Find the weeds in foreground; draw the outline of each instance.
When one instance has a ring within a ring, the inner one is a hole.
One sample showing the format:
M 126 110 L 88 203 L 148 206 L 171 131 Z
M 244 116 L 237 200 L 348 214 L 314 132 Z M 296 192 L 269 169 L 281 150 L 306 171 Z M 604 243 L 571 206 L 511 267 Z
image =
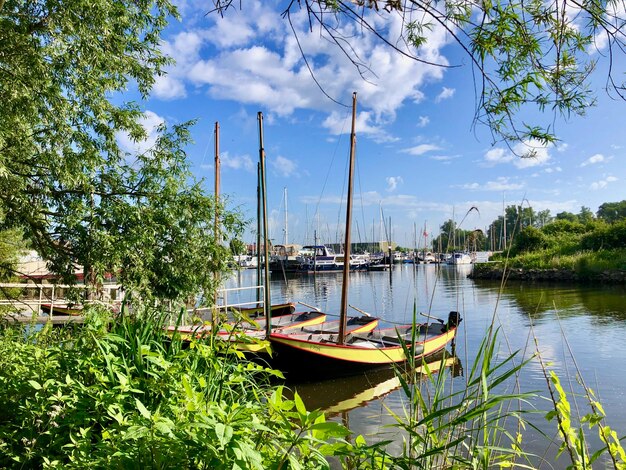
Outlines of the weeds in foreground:
M 322 412 L 306 412 L 298 398 L 283 401 L 281 391 L 269 385 L 268 379 L 273 372 L 257 364 L 221 354 L 209 344 L 194 341 L 187 349 L 175 338 L 165 342 L 162 330 L 164 316 L 158 310 L 132 315 L 123 315 L 107 329 L 96 314 L 85 326 L 75 331 L 44 329 L 30 335 L 19 329 L 9 328 L 0 329 L 0 468 L 118 468 L 122 469 L 169 468 L 209 469 L 328 468 L 325 453 L 341 447 L 346 429 L 337 423 L 326 423 Z

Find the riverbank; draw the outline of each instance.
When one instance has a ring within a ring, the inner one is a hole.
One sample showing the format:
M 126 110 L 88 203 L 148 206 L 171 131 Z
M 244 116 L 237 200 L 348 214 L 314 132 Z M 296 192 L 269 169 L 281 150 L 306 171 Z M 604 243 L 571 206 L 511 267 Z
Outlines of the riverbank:
M 490 263 L 476 263 L 468 277 L 474 279 L 500 280 L 504 276 L 509 280 L 540 281 L 578 281 L 607 283 L 626 284 L 626 270 L 604 270 L 595 272 L 590 270 L 581 271 L 567 268 L 550 268 L 546 269 L 513 267 L 507 267 L 505 271 L 503 262 Z

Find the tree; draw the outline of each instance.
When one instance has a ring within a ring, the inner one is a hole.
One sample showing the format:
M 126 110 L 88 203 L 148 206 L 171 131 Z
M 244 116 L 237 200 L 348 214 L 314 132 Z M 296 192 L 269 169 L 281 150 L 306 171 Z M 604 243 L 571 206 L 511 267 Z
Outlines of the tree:
M 579 220 L 577 215 L 570 212 L 564 211 L 556 214 L 556 220 L 563 220 L 571 222 L 578 222 Z
M 607 57 L 607 90 L 624 99 L 624 84 L 619 81 L 620 71 L 612 54 L 625 50 L 624 11 L 620 4 L 602 3 L 586 0 L 574 2 L 509 0 L 502 2 L 463 0 L 442 3 L 429 0 L 361 0 L 357 1 L 327 0 L 288 1 L 282 16 L 291 24 L 292 16 L 302 9 L 308 17 L 310 28 L 319 28 L 320 34 L 335 44 L 345 53 L 363 76 L 368 72 L 367 64 L 363 64 L 355 52 L 359 48 L 353 47 L 363 34 L 373 34 L 386 46 L 413 60 L 441 68 L 470 63 L 477 94 L 475 122 L 486 123 L 492 131 L 494 140 L 523 141 L 528 145 L 527 156 L 533 156 L 533 145 L 555 142 L 554 127 L 555 115 L 566 118 L 573 114 L 582 115 L 595 100 L 590 88 L 591 74 L 596 65 L 598 55 L 587 54 L 589 50 L 600 49 Z M 427 32 L 435 28 L 455 41 L 468 59 L 450 65 L 429 55 Z M 549 113 L 543 122 L 525 122 L 529 106 Z M 215 0 L 215 11 L 224 16 L 230 8 L 242 3 L 231 0 Z M 305 64 L 313 74 L 316 67 L 305 58 Z M 299 45 L 301 40 L 291 25 Z
M 225 248 L 212 229 L 216 202 L 204 193 L 201 182 L 192 179 L 183 149 L 189 143 L 188 122 L 169 129 L 160 125 L 154 143 L 148 146 L 140 108 L 134 103 L 120 103 L 116 93 L 135 86 L 144 98 L 169 60 L 160 52 L 160 33 L 177 11 L 168 0 L 40 0 L 29 2 L 18 0 L 0 0 L 0 206 L 5 215 L 2 227 L 23 229 L 24 236 L 49 263 L 51 270 L 71 281 L 75 266 L 83 266 L 86 283 L 96 285 L 107 274 L 117 275 L 126 286 L 161 297 L 175 298 L 215 287 L 208 271 L 225 269 Z M 236 231 L 241 225 L 237 215 L 220 211 L 224 224 L 221 233 Z M 122 133 L 145 148 L 127 152 L 117 140 Z
M 626 200 L 624 200 L 619 202 L 603 203 L 599 208 L 597 212 L 597 217 L 602 219 L 610 223 L 614 223 L 622 219 L 626 218 Z
M 577 215 L 578 220 L 582 223 L 586 224 L 594 221 L 594 215 L 592 211 L 588 207 L 582 206 L 580 211 Z
M 538 211 L 536 219 L 535 226 L 541 228 L 552 221 L 552 217 L 549 209 L 544 209 L 546 210 Z

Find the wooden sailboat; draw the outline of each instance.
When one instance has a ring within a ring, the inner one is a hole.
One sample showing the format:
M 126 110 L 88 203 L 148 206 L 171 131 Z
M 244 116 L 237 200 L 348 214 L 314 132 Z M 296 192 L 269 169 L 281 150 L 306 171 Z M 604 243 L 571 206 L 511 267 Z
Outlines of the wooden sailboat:
M 275 331 L 269 335 L 275 360 L 275 366 L 291 377 L 314 378 L 347 375 L 351 375 L 370 369 L 406 362 L 412 356 L 416 359 L 427 357 L 442 349 L 455 338 L 457 326 L 461 320 L 458 312 L 451 312 L 447 322 L 418 324 L 414 324 L 377 331 L 373 330 L 368 333 L 347 331 L 348 321 L 347 315 L 348 299 L 349 267 L 347 262 L 344 266 L 341 306 L 338 332 L 319 331 L 320 333 Z M 349 259 L 351 244 L 351 222 L 354 164 L 355 153 L 356 93 L 353 93 L 352 123 L 344 250 L 346 259 Z

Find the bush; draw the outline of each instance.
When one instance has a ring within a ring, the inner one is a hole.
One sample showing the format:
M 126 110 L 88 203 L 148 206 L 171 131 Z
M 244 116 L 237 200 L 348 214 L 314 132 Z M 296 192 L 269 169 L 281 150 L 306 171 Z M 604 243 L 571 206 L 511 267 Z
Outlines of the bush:
M 606 225 L 598 228 L 592 232 L 584 235 L 581 240 L 581 245 L 583 249 L 598 251 L 604 249 L 615 249 L 626 248 L 626 219 L 612 225 Z
M 542 250 L 548 247 L 548 241 L 546 235 L 538 229 L 533 227 L 525 227 L 515 238 L 511 251 L 511 255 L 514 255 L 526 252 Z

